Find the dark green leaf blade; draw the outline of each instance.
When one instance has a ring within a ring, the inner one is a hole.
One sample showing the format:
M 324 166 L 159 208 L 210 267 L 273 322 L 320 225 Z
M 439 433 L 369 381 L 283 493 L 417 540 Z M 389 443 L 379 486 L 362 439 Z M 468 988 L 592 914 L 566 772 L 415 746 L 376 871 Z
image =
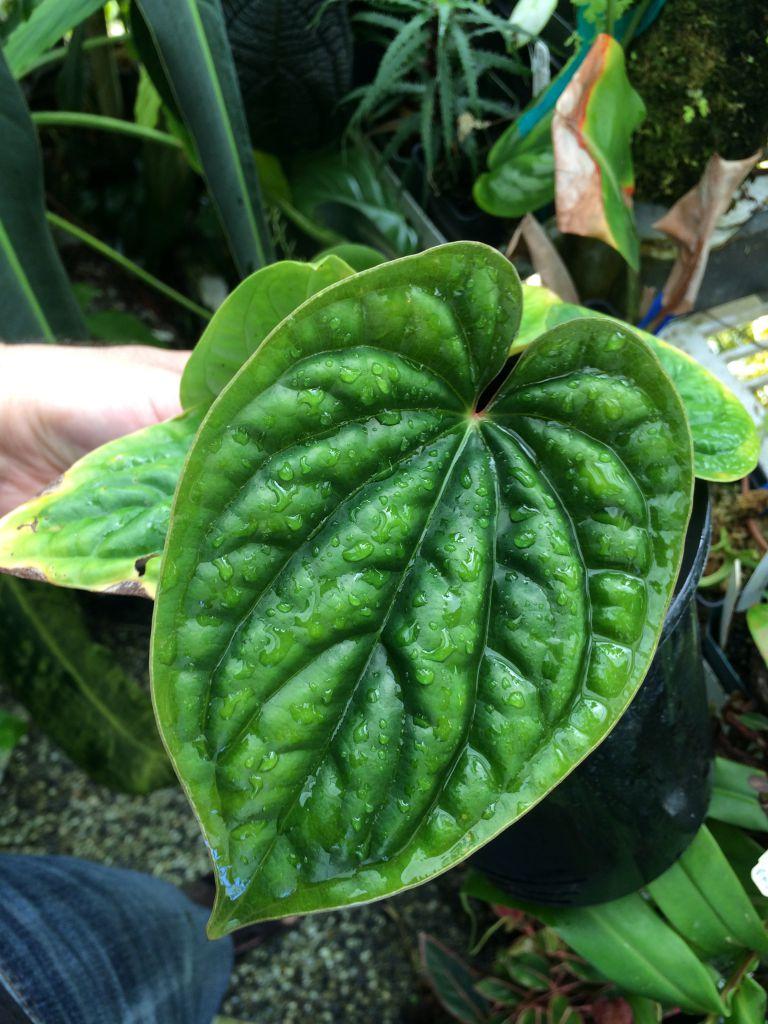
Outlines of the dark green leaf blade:
M 114 654 L 91 638 L 73 596 L 48 586 L 6 578 L 0 580 L 0 621 L 4 633 L 0 645 L 0 680 L 28 710 L 32 718 L 78 765 L 86 770 L 94 779 L 120 791 L 142 794 L 173 783 L 173 775 L 158 736 L 148 694 L 115 663 Z
M 756 831 L 768 831 L 768 814 L 758 798 L 760 793 L 768 793 L 768 775 L 758 769 L 737 763 L 718 756 L 715 761 L 712 796 L 708 813 L 710 817 L 729 824 Z
M 752 949 L 764 955 L 768 952 L 768 936 L 744 889 L 715 840 L 706 827 L 702 826 L 692 843 L 675 864 L 648 886 L 650 894 L 667 918 L 683 936 L 709 957 L 735 953 L 741 949 Z
M 180 484 L 161 576 L 153 643 L 153 688 L 161 729 L 211 845 L 221 887 L 211 929 L 217 935 L 246 921 L 372 899 L 418 883 L 458 862 L 520 815 L 580 761 L 611 727 L 636 690 L 652 655 L 679 564 L 692 487 L 690 440 L 679 400 L 645 344 L 610 324 L 588 323 L 555 331 L 522 361 L 496 408 L 486 416 L 472 413 L 479 396 L 503 364 L 519 319 L 520 291 L 515 272 L 500 254 L 476 243 L 457 243 L 361 273 L 311 298 L 274 332 L 216 400 L 196 440 Z M 556 376 L 586 374 L 600 401 L 572 410 L 576 421 L 556 458 L 543 458 L 548 473 L 568 457 L 600 459 L 578 430 L 603 439 L 604 468 L 548 484 L 537 459 L 528 399 L 546 389 L 553 362 Z M 583 512 L 587 534 L 611 508 L 619 511 L 585 565 L 580 559 L 573 518 Z M 586 586 L 587 571 L 593 572 L 594 656 Z
M 734 996 L 731 1008 L 731 1014 L 728 1020 L 733 1024 L 764 1024 L 766 1017 L 766 1006 L 768 1002 L 768 995 L 763 987 L 754 978 L 747 976 L 741 983 Z
M 639 893 L 598 905 L 567 908 L 543 906 L 519 902 L 495 886 L 480 872 L 470 871 L 462 890 L 470 896 L 492 904 L 520 909 L 536 917 L 555 930 L 560 937 L 603 976 L 626 991 L 693 1012 L 724 1013 L 725 1006 L 715 984 L 712 971 Z
M 151 34 L 185 123 L 195 141 L 212 200 L 218 212 L 240 274 L 244 277 L 273 259 L 272 245 L 263 210 L 257 172 L 220 0 L 184 0 L 171 4 L 164 0 L 136 0 Z
M 439 1000 L 450 1014 L 464 1024 L 485 1024 L 492 1006 L 491 1002 L 475 989 L 475 980 L 468 966 L 442 944 L 427 934 L 422 933 L 419 937 L 420 952 L 423 968 L 432 987 Z
M 313 294 L 353 274 L 352 268 L 336 256 L 328 256 L 315 263 L 283 261 L 261 269 L 241 283 L 225 301 L 199 340 L 185 368 L 181 383 L 181 400 L 184 408 L 189 409 L 195 406 L 207 408 L 219 393 L 270 332 L 287 316 Z
M 171 502 L 187 453 L 203 414 L 195 409 L 180 417 L 154 425 L 111 442 L 86 455 L 44 493 L 0 518 L 0 572 L 43 580 L 61 586 L 153 597 L 161 552 L 165 542 Z
M 0 51 L 0 134 L 3 140 L 0 149 L 0 325 L 0 340 L 14 341 L 44 338 L 52 341 L 57 337 L 86 338 L 87 330 L 55 247 L 45 216 L 42 160 L 35 129 L 22 93 Z M 27 21 L 17 31 L 26 29 Z

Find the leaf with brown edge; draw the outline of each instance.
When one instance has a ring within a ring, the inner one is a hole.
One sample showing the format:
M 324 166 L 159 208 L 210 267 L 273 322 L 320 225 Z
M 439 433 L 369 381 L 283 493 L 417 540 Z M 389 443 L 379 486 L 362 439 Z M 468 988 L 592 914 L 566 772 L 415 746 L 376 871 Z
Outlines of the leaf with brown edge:
M 633 269 L 639 268 L 639 246 L 631 210 L 634 181 L 630 146 L 632 134 L 645 117 L 645 106 L 626 76 L 624 52 L 620 44 L 610 35 L 599 34 L 588 54 L 557 102 L 552 124 L 552 134 L 555 157 L 555 201 L 558 227 L 562 232 L 598 238 L 619 251 Z
M 151 426 L 102 446 L 79 460 L 59 480 L 39 496 L 11 511 L 0 520 L 0 572 L 68 587 L 153 598 L 170 515 L 171 502 L 189 447 L 203 415 L 195 409 L 177 418 Z

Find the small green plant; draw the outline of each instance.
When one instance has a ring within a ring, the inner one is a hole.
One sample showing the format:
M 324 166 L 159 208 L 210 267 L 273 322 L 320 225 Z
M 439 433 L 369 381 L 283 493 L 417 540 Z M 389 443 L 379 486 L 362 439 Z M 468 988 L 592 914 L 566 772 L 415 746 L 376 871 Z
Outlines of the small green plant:
M 469 955 L 476 956 L 494 936 L 496 951 L 491 972 L 477 972 L 430 936 L 421 936 L 422 963 L 431 986 L 449 1013 L 464 1024 L 587 1024 L 609 1020 L 642 1024 L 693 1017 L 705 1024 L 731 1019 L 736 1024 L 764 1024 L 767 1001 L 761 964 L 768 958 L 768 903 L 748 876 L 764 849 L 739 827 L 768 832 L 768 821 L 753 783 L 764 779 L 764 774 L 718 758 L 709 820 L 677 862 L 638 893 L 590 907 L 557 908 L 518 903 L 474 871 L 466 879 L 462 896 L 472 921 Z M 476 899 L 491 904 L 498 919 L 477 939 Z
M 505 49 L 516 41 L 516 27 L 476 0 L 363 0 L 363 9 L 352 20 L 385 48 L 373 81 L 353 91 L 347 98 L 354 106 L 349 127 L 391 135 L 384 148 L 385 159 L 394 154 L 411 138 L 421 140 L 428 179 L 434 181 L 439 168 L 450 181 L 457 177 L 461 158 L 468 160 L 473 174 L 479 171 L 478 135 L 498 120 L 509 120 L 519 105 L 507 79 L 526 74 L 523 64 Z

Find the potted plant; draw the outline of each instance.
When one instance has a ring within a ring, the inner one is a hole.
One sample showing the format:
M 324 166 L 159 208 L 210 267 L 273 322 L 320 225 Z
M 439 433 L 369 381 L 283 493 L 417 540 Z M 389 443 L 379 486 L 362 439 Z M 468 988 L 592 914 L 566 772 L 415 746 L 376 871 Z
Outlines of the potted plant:
M 577 316 L 522 290 L 513 266 L 497 252 L 477 243 L 454 243 L 356 274 L 335 256 L 315 264 L 277 263 L 250 276 L 226 301 L 203 334 L 182 380 L 183 417 L 108 445 L 80 461 L 59 485 L 0 523 L 0 569 L 65 585 L 156 595 L 151 661 L 153 697 L 160 733 L 209 843 L 219 888 L 209 932 L 218 936 L 250 921 L 373 900 L 417 884 L 456 864 L 497 836 L 565 780 L 619 722 L 651 666 L 677 580 L 692 506 L 694 476 L 728 478 L 755 463 L 755 430 L 718 382 L 685 356 L 608 318 Z M 719 445 L 708 429 L 714 400 L 731 427 Z M 540 335 L 548 317 L 571 319 Z

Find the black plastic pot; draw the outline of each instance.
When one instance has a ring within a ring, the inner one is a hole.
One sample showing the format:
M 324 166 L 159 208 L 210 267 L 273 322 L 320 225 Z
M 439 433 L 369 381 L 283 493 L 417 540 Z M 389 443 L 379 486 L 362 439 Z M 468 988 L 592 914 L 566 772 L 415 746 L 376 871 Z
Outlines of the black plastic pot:
M 704 484 L 697 482 L 682 568 L 657 651 L 640 691 L 610 736 L 548 797 L 474 856 L 472 863 L 506 891 L 522 900 L 555 905 L 586 905 L 615 899 L 634 891 L 664 872 L 688 846 L 705 817 L 710 795 L 711 737 L 695 600 L 696 589 L 706 561 L 711 526 L 708 490 Z

